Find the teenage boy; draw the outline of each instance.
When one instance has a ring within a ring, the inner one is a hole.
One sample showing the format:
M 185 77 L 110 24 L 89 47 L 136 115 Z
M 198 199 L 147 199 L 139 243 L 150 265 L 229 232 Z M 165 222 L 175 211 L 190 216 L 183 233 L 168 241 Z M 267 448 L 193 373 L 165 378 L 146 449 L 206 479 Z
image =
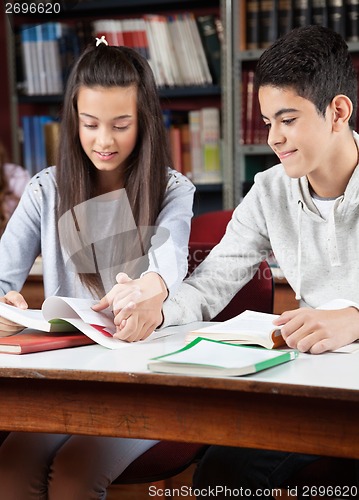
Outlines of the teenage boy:
M 316 354 L 335 349 L 359 338 L 359 261 L 357 248 L 359 243 L 359 173 L 358 158 L 359 136 L 353 131 L 357 106 L 357 78 L 346 44 L 339 34 L 321 26 L 309 26 L 294 30 L 277 41 L 262 54 L 257 65 L 255 79 L 263 121 L 268 130 L 268 142 L 281 163 L 256 176 L 254 187 L 235 210 L 224 237 L 193 275 L 184 282 L 175 297 L 163 304 L 164 325 L 177 324 L 214 317 L 255 272 L 260 261 L 273 251 L 281 269 L 301 302 L 301 309 L 283 312 L 275 324 L 283 326 L 282 333 L 289 347 Z M 318 457 L 282 452 L 211 446 L 203 458 L 194 476 L 194 487 L 201 489 L 223 484 L 229 488 L 250 488 L 256 498 L 255 489 L 280 487 L 296 471 Z M 325 303 L 327 310 L 315 309 Z
M 264 124 L 268 130 L 268 143 L 280 160 L 279 164 L 257 175 L 253 187 L 235 211 L 222 240 L 189 278 L 185 280 L 174 297 L 163 304 L 164 326 L 181 324 L 199 320 L 209 320 L 222 310 L 239 289 L 253 276 L 260 262 L 273 251 L 280 267 L 301 303 L 301 309 L 284 312 L 275 323 L 283 326 L 282 333 L 289 347 L 316 354 L 335 349 L 359 339 L 359 260 L 358 256 L 359 234 L 359 176 L 358 157 L 359 135 L 353 131 L 356 120 L 357 98 L 357 78 L 347 46 L 339 34 L 320 26 L 309 26 L 294 30 L 277 41 L 261 55 L 257 65 L 255 79 Z M 324 303 L 327 310 L 318 310 Z

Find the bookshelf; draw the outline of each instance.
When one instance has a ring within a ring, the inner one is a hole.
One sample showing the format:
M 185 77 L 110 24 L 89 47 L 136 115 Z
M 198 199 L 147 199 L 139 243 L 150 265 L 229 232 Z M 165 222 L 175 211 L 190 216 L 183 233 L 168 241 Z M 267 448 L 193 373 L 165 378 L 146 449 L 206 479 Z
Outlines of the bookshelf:
M 280 32 L 285 33 L 293 23 L 293 19 L 301 17 L 304 24 L 312 24 L 318 13 L 314 9 L 315 2 L 308 2 L 300 0 L 294 0 L 292 16 L 287 12 L 284 16 L 282 9 L 291 3 L 285 0 L 261 2 L 267 6 L 272 4 L 272 8 L 261 14 L 260 0 L 233 0 L 232 4 L 233 14 L 233 24 L 230 30 L 233 34 L 233 107 L 236 111 L 233 120 L 233 160 L 234 204 L 238 204 L 251 186 L 255 173 L 266 169 L 278 163 L 278 159 L 267 145 L 257 100 L 257 96 L 250 94 L 252 90 L 250 84 L 256 62 L 269 43 L 273 42 Z M 350 19 L 354 18 L 357 20 L 350 25 L 348 10 L 343 9 L 346 3 L 342 0 L 338 0 L 336 12 L 331 11 L 328 6 L 331 2 L 319 2 L 323 8 L 322 16 L 323 24 L 334 28 L 330 23 L 330 18 L 336 19 L 338 29 L 347 41 L 349 49 L 354 55 L 354 61 L 359 74 L 359 5 L 355 2 L 346 2 L 357 6 L 357 12 L 356 17 L 351 15 Z M 261 24 L 271 22 L 277 29 L 261 31 Z M 271 33 L 271 38 L 264 40 L 260 38 L 264 34 Z M 301 4 L 303 10 L 299 17 L 299 11 L 295 6 Z M 359 129 L 359 121 L 355 130 Z M 339 16 L 342 22 L 337 22 Z M 250 126 L 255 129 L 249 131 Z M 270 20 L 268 14 L 271 10 Z
M 6 44 L 7 74 L 8 89 L 3 88 L 9 97 L 7 115 L 1 119 L 0 125 L 5 131 L 6 125 L 10 130 L 10 140 L 8 145 L 13 161 L 23 164 L 22 130 L 22 116 L 43 115 L 58 116 L 62 102 L 62 93 L 28 95 L 19 89 L 17 67 L 18 63 L 19 28 L 25 24 L 42 24 L 52 22 L 60 22 L 69 23 L 77 26 L 81 23 L 89 25 L 98 19 L 135 19 L 147 14 L 162 16 L 169 16 L 176 14 L 183 16 L 190 11 L 195 17 L 213 14 L 221 20 L 223 29 L 221 48 L 221 79 L 208 84 L 180 84 L 159 86 L 159 93 L 164 110 L 182 113 L 209 107 L 220 109 L 221 143 L 221 160 L 222 180 L 212 180 L 195 183 L 197 187 L 196 213 L 224 208 L 233 208 L 233 203 L 232 134 L 232 92 L 230 71 L 232 60 L 232 51 L 231 14 L 232 2 L 228 0 L 183 0 L 179 2 L 175 0 L 64 0 L 58 2 L 54 1 L 45 4 L 58 4 L 56 11 L 48 12 L 2 14 Z M 33 5 L 41 3 L 34 0 Z M 24 4 L 31 2 L 20 2 Z

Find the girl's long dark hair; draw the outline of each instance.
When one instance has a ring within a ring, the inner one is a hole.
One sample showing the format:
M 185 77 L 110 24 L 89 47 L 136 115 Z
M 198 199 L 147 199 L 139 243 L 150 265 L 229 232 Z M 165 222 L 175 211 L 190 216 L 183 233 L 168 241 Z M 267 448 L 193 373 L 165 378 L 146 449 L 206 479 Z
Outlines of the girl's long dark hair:
M 97 186 L 97 170 L 82 149 L 79 137 L 79 125 L 77 105 L 78 94 L 81 87 L 101 87 L 105 88 L 118 87 L 127 88 L 133 85 L 137 90 L 138 134 L 136 146 L 127 162 L 124 187 L 132 209 L 133 216 L 137 226 L 153 226 L 160 212 L 167 183 L 167 166 L 171 166 L 171 158 L 158 95 L 153 73 L 147 61 L 134 50 L 123 46 L 119 47 L 107 46 L 103 43 L 96 47 L 89 47 L 75 63 L 68 80 L 64 101 L 61 124 L 60 141 L 57 165 L 57 181 L 59 197 L 58 208 L 58 218 L 63 214 L 77 205 L 98 195 Z M 83 284 L 88 288 L 99 293 L 98 278 L 92 275 L 82 274 L 80 278 Z

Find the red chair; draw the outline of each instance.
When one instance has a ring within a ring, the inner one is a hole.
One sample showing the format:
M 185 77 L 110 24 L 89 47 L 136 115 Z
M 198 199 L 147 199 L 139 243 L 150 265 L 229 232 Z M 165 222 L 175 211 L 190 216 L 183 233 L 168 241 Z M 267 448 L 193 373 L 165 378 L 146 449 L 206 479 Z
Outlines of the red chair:
M 269 313 L 273 313 L 274 293 L 274 288 L 271 270 L 267 262 L 263 261 L 255 275 L 235 296 L 222 312 L 217 315 L 212 321 L 224 321 L 235 316 L 248 309 Z M 223 210 L 210 212 L 194 217 L 192 221 L 189 245 L 189 261 L 188 265 L 190 274 L 202 262 L 212 249 L 222 238 L 233 213 L 233 210 Z
M 266 261 L 262 261 L 257 271 L 251 280 L 238 292 L 228 304 L 212 321 L 224 321 L 235 316 L 248 309 L 269 313 L 273 313 L 274 295 L 274 287 L 272 273 L 270 267 Z M 197 266 L 205 259 L 215 245 L 212 243 L 201 243 L 189 242 L 189 273 L 192 273 Z
M 192 443 L 186 443 L 170 441 L 160 441 L 130 464 L 125 470 L 112 484 L 136 484 L 149 483 L 164 480 L 174 476 L 180 473 L 186 469 L 193 463 L 199 459 L 206 449 L 207 445 Z
M 150 449 L 129 465 L 127 469 L 115 480 L 113 484 L 135 484 L 152 482 L 167 479 L 178 474 L 200 458 L 207 446 L 202 444 L 185 443 L 161 441 Z M 241 290 L 237 294 L 227 306 L 214 320 L 223 321 L 232 317 L 247 309 L 255 309 L 265 312 L 273 312 L 273 282 L 269 266 L 266 262 L 262 262 L 261 266 L 252 280 Z M 189 250 L 189 268 L 191 272 L 208 254 L 215 244 L 219 242 L 224 234 L 227 225 L 232 215 L 232 210 L 213 212 L 195 217 L 192 222 Z
M 190 240 L 189 238 L 190 243 L 210 243 L 217 244 L 222 238 L 225 232 L 227 226 L 233 214 L 233 210 L 222 210 L 220 211 L 208 212 L 197 216 L 193 218 L 191 227 Z

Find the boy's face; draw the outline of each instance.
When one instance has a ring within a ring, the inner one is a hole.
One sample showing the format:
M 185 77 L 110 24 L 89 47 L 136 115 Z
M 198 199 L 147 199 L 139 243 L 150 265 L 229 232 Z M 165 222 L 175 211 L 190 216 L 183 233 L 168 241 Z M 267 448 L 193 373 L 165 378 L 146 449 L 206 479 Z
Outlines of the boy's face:
M 314 104 L 309 100 L 299 96 L 295 91 L 289 88 L 279 88 L 271 86 L 264 86 L 259 88 L 259 99 L 262 117 L 268 129 L 268 143 L 283 165 L 288 176 L 295 178 L 320 174 L 321 170 L 327 167 L 330 153 L 330 137 L 332 129 L 330 121 L 319 114 Z

